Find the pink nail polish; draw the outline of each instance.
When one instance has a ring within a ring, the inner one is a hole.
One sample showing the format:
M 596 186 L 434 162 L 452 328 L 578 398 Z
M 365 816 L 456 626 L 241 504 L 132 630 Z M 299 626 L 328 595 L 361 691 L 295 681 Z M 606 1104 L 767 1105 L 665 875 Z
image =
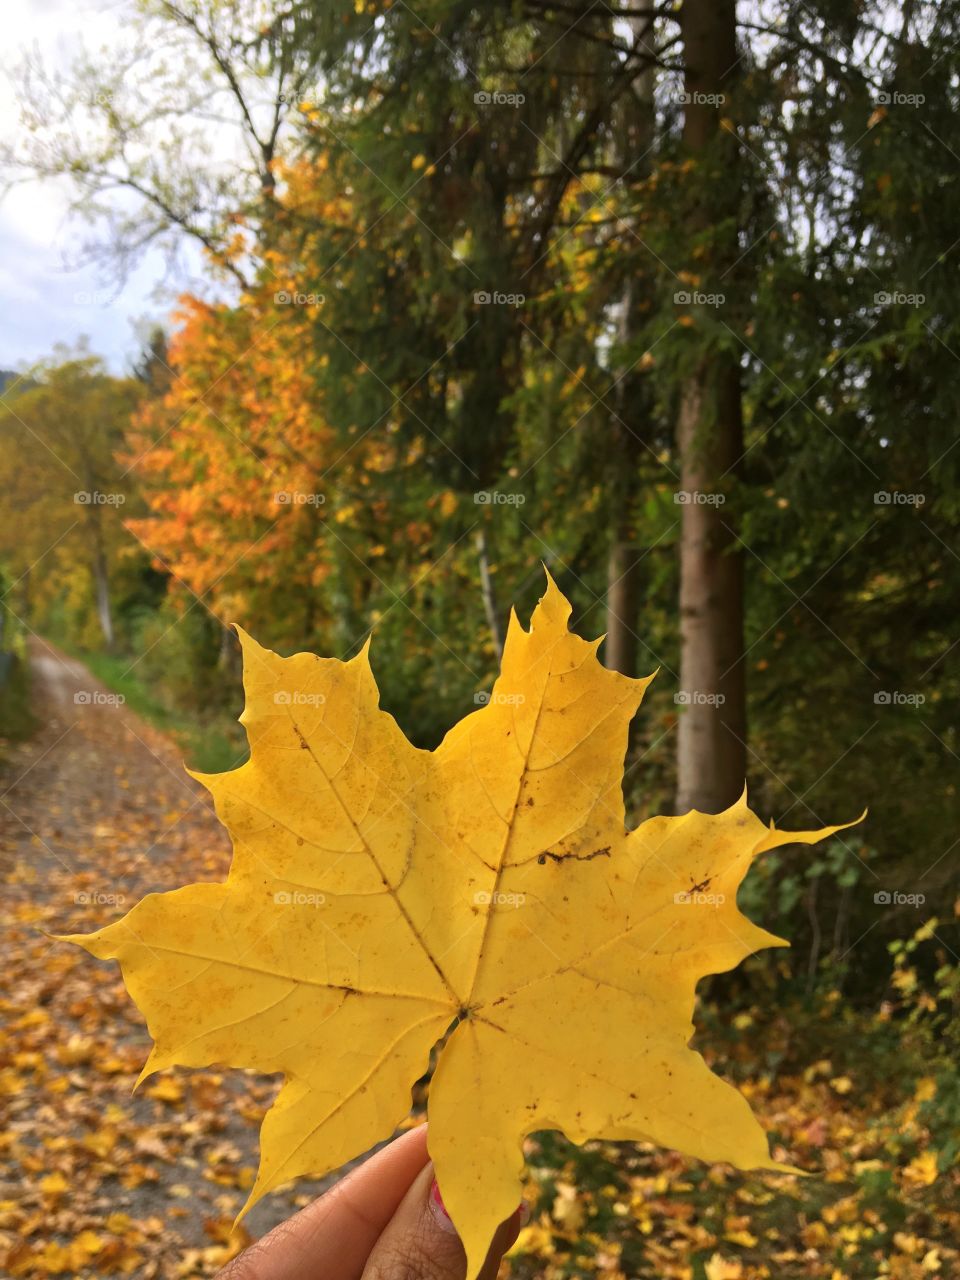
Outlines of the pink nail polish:
M 438 1225 L 446 1232 L 456 1234 L 456 1229 L 445 1207 L 437 1181 L 434 1178 L 428 1199 L 429 1207 Z

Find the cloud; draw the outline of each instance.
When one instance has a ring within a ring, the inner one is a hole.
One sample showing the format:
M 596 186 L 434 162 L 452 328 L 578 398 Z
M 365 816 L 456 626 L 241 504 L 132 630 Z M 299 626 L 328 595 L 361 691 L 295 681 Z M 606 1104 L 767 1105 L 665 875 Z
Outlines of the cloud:
M 31 364 L 50 353 L 57 342 L 75 347 L 81 335 L 89 335 L 91 348 L 106 359 L 114 372 L 124 372 L 141 346 L 133 328 L 137 321 L 163 319 L 169 303 L 187 284 L 187 272 L 175 273 L 166 283 L 164 305 L 155 296 L 166 279 L 166 264 L 159 251 L 149 251 L 119 292 L 105 272 L 92 265 L 77 267 L 85 241 L 96 238 L 96 230 L 70 214 L 71 188 L 66 180 L 17 185 L 0 204 L 0 367 Z M 36 50 L 47 66 L 66 70 L 79 50 L 81 38 L 88 49 L 97 50 L 119 46 L 124 32 L 124 17 L 133 7 L 127 0 L 33 0 L 5 15 L 5 70 L 17 65 L 26 50 Z M 9 78 L 0 74 L 0 132 L 11 137 L 21 126 L 14 88 Z M 199 266 L 199 255 L 187 250 L 183 259 L 193 271 Z

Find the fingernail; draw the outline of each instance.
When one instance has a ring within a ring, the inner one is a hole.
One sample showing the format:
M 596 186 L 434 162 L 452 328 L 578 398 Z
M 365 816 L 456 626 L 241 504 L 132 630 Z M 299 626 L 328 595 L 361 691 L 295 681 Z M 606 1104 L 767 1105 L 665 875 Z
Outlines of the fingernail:
M 449 1233 L 456 1234 L 456 1229 L 445 1207 L 437 1181 L 434 1178 L 428 1199 L 428 1203 L 433 1217 L 442 1230 Z

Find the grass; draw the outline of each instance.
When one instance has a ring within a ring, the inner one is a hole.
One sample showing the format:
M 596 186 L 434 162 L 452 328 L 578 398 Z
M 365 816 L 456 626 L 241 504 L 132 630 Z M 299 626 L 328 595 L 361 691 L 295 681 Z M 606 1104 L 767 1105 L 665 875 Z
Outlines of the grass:
M 29 667 L 15 656 L 6 681 L 0 688 L 0 759 L 3 759 L 3 742 L 18 742 L 30 737 L 37 725 L 30 706 L 30 682 Z
M 130 666 L 130 659 L 122 656 L 100 653 L 78 652 L 74 655 L 84 662 L 98 680 L 125 699 L 125 705 L 144 720 L 175 739 L 183 750 L 186 763 L 192 768 L 205 772 L 217 772 L 237 767 L 247 756 L 246 742 L 241 728 L 225 714 L 199 717 L 170 707 L 158 699 L 152 688 Z

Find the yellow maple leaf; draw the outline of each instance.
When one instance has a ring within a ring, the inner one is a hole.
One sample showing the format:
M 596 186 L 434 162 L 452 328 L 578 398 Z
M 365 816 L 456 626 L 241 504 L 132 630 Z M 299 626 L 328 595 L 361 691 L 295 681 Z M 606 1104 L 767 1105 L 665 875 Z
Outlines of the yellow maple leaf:
M 765 1134 L 740 1091 L 718 1078 L 689 1046 L 696 982 L 780 941 L 745 918 L 736 907 L 736 892 L 754 857 L 781 844 L 814 842 L 839 828 L 797 834 L 765 827 L 742 799 L 724 813 L 655 817 L 628 832 L 621 789 L 627 730 L 647 684 L 601 667 L 596 648 L 568 630 L 570 606 L 551 579 L 527 631 L 512 615 L 500 674 L 487 703 L 456 725 L 434 753 L 416 749 L 381 708 L 366 649 L 348 663 L 304 654 L 282 659 L 241 632 L 250 759 L 231 773 L 202 777 L 234 842 L 233 862 L 225 884 L 203 883 L 147 897 L 122 919 L 76 941 L 98 957 L 119 959 L 128 991 L 146 1015 L 155 1044 L 140 1079 L 170 1066 L 225 1064 L 284 1074 L 285 1083 L 262 1124 L 260 1169 L 247 1204 L 298 1175 L 323 1175 L 385 1138 L 409 1114 L 411 1085 L 427 1070 L 432 1049 L 443 1040 L 429 1096 L 428 1146 L 446 1204 L 477 1274 L 496 1225 L 512 1213 L 520 1198 L 524 1135 L 559 1127 L 576 1143 L 596 1138 L 652 1141 L 742 1168 L 774 1168 Z

